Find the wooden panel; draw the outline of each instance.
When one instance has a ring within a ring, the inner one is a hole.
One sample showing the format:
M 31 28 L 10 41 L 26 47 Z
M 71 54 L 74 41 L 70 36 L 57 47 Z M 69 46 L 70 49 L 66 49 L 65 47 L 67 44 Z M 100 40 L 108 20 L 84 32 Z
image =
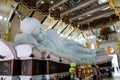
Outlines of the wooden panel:
M 48 70 L 47 61 L 45 60 L 43 60 L 41 64 L 42 64 L 42 73 L 45 74 L 49 73 Z
M 42 68 L 42 63 L 41 62 L 43 61 L 37 60 L 33 60 L 32 63 L 32 75 L 38 75 L 42 74 L 43 70 L 42 72 L 43 66 Z
M 46 60 L 35 60 L 29 59 L 27 60 L 21 60 L 23 61 L 19 60 L 15 60 L 5 61 L 0 61 L 0 75 L 26 75 L 24 76 L 28 75 L 30 76 L 35 75 L 48 74 L 59 73 L 63 72 L 67 72 L 69 71 L 69 67 L 71 67 L 67 64 L 60 63 L 52 61 Z
M 68 72 L 70 67 L 69 65 L 61 63 L 59 63 L 51 61 L 44 61 L 43 65 L 44 63 L 44 74 L 51 74 L 55 73 Z M 45 70 L 46 69 L 48 70 Z M 46 71 L 46 72 L 45 73 L 45 71 Z
M 12 73 L 12 61 L 0 61 L 0 75 L 11 75 Z
M 32 75 L 32 60 L 24 60 L 22 61 L 21 62 L 21 75 Z
M 47 68 L 46 70 L 46 65 L 43 64 L 45 63 L 47 63 L 41 60 L 27 59 L 29 60 L 22 60 L 21 63 L 21 75 L 31 75 L 29 76 L 35 75 L 39 75 L 44 74 L 45 71 L 46 73 Z
M 50 74 L 55 73 L 59 73 L 58 64 L 58 63 L 50 61 L 49 62 L 49 72 Z
M 12 70 L 12 75 L 20 75 L 21 73 L 21 61 L 19 60 L 14 60 L 12 61 L 13 65 Z
M 59 71 L 60 73 L 63 72 L 68 72 L 70 67 L 68 64 L 59 63 L 61 64 L 58 65 L 58 69 L 61 71 Z
M 0 61 L 0 75 L 13 75 L 11 76 L 16 75 L 20 75 L 21 68 L 21 64 L 20 60 L 10 60 L 6 61 Z

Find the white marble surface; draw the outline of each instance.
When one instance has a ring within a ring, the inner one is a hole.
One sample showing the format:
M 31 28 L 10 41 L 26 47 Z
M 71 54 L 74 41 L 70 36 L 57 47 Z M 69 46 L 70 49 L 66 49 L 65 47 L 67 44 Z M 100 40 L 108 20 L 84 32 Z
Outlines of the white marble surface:
M 17 80 L 19 76 L 0 76 L 0 78 L 3 78 L 3 80 Z

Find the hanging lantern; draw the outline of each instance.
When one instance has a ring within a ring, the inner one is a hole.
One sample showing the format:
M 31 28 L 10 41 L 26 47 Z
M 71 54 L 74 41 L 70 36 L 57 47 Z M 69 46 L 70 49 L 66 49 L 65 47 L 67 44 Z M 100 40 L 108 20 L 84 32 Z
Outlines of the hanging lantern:
M 81 25 L 78 25 L 78 21 L 73 21 L 71 24 L 72 26 L 80 28 L 78 27 Z
M 76 67 L 76 63 L 72 62 L 71 64 L 70 62 L 70 67 Z
M 69 72 L 71 76 L 71 78 L 74 78 L 76 74 L 76 63 L 72 62 L 71 64 L 70 62 L 70 65 L 71 69 L 70 67 Z
M 76 69 L 72 67 L 72 68 L 69 69 L 70 74 L 73 75 L 76 73 Z
M 56 8 L 50 13 L 53 18 L 54 16 L 54 19 L 58 19 L 59 21 L 60 17 L 60 9 Z
M 66 23 L 67 24 L 71 23 L 70 22 L 69 19 L 69 15 L 64 15 L 62 19 L 62 21 Z

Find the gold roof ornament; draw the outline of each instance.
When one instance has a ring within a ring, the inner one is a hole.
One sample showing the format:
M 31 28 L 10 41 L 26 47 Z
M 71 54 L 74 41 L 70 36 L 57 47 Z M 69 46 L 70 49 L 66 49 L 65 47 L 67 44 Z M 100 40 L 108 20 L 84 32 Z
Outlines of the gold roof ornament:
M 114 9 L 115 11 L 116 16 L 118 16 L 120 20 L 120 0 L 109 0 L 109 3 L 110 7 Z
M 4 0 L 4 4 L 6 5 L 8 1 L 9 0 Z

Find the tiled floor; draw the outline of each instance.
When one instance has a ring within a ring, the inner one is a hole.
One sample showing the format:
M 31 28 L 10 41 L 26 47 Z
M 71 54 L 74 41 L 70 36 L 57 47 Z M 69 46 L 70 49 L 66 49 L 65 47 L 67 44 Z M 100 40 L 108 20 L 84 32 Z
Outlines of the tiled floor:
M 101 80 L 120 80 L 120 69 L 118 72 L 114 73 L 113 74 L 113 78 L 107 78 Z
M 120 80 L 120 76 L 119 78 L 107 78 L 101 80 Z

